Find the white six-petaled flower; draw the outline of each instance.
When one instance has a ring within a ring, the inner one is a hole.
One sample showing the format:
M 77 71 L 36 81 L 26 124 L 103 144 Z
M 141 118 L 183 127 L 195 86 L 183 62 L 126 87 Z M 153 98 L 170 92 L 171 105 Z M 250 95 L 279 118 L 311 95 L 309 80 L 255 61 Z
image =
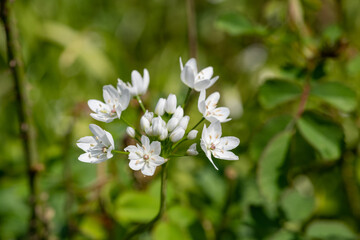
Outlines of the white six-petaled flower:
M 213 69 L 214 68 L 210 67 L 205 68 L 199 72 L 197 66 L 196 59 L 192 58 L 184 65 L 183 64 L 181 59 L 180 57 L 180 61 L 181 75 L 180 75 L 182 82 L 190 88 L 194 89 L 198 91 L 204 90 L 210 87 L 218 80 L 218 76 L 212 78 L 213 73 Z
M 198 101 L 198 107 L 199 111 L 203 114 L 204 118 L 211 122 L 219 121 L 222 122 L 226 122 L 231 120 L 231 119 L 227 117 L 231 114 L 229 108 L 225 107 L 221 107 L 217 108 L 217 105 L 220 98 L 220 94 L 218 92 L 212 93 L 206 100 L 206 94 L 205 90 L 204 90 L 200 92 L 200 95 Z
M 88 136 L 80 138 L 77 142 L 78 147 L 85 151 L 85 153 L 81 154 L 78 159 L 83 162 L 92 163 L 99 163 L 104 161 L 113 157 L 113 155 L 111 152 L 114 148 L 114 141 L 112 135 L 98 126 L 94 124 L 90 124 L 89 127 L 94 136 Z
M 156 167 L 161 165 L 167 161 L 163 157 L 159 156 L 161 152 L 161 145 L 159 141 L 153 141 L 150 145 L 150 141 L 148 137 L 143 135 L 141 138 L 141 147 L 138 143 L 135 147 L 135 145 L 131 145 L 125 148 L 124 150 L 129 152 L 128 158 L 130 159 L 129 166 L 130 168 L 136 171 L 141 169 L 142 174 L 149 176 L 153 175 L 156 169 Z
M 239 145 L 240 141 L 237 137 L 221 137 L 222 133 L 221 125 L 219 121 L 217 121 L 210 124 L 210 125 L 207 129 L 205 124 L 202 133 L 201 142 L 200 144 L 202 149 L 205 153 L 208 158 L 215 168 L 218 170 L 212 159 L 211 155 L 217 158 L 224 160 L 238 160 L 239 158 L 234 153 L 229 151 L 235 148 Z
M 116 118 L 120 118 L 122 112 L 128 107 L 130 99 L 130 95 L 129 90 L 125 89 L 116 89 L 111 85 L 107 85 L 103 87 L 103 96 L 105 103 L 97 100 L 92 99 L 88 101 L 88 106 L 94 113 L 89 114 L 96 120 L 108 123 L 113 121 Z

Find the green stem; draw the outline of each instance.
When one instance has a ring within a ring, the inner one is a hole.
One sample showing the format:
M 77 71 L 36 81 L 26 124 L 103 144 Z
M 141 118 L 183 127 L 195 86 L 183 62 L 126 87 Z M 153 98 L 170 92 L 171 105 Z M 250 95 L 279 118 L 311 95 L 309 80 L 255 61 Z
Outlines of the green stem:
M 146 112 L 146 110 L 141 99 L 139 95 L 136 95 L 136 98 L 141 108 L 144 113 Z
M 187 140 L 187 136 L 189 132 L 193 130 L 205 120 L 204 116 L 195 126 L 185 133 L 185 134 L 182 140 L 181 140 L 175 144 L 173 145 L 171 149 L 174 150 L 182 143 Z
M 183 105 L 181 106 L 185 109 L 188 103 L 190 98 L 189 98 L 192 91 L 192 88 L 188 88 L 188 89 Z
M 112 150 L 112 152 L 121 154 L 125 154 L 127 155 L 130 153 L 128 152 L 116 150 Z
M 123 121 L 124 121 L 124 123 L 128 125 L 128 126 L 133 128 L 138 136 L 141 136 L 141 133 L 131 124 L 130 124 L 122 115 L 120 119 Z M 136 137 L 134 138 L 139 141 Z
M 200 125 L 205 119 L 203 116 L 202 119 L 192 128 L 190 128 L 192 129 L 187 132 L 186 131 L 186 135 L 191 131 L 198 127 L 198 125 Z
M 162 165 L 161 181 L 160 202 L 160 206 L 158 214 L 149 222 L 145 224 L 141 224 L 136 227 L 136 228 L 125 235 L 124 239 L 126 240 L 131 239 L 135 236 L 147 230 L 151 230 L 157 221 L 160 220 L 164 213 L 166 208 L 166 204 L 167 174 L 167 162 Z

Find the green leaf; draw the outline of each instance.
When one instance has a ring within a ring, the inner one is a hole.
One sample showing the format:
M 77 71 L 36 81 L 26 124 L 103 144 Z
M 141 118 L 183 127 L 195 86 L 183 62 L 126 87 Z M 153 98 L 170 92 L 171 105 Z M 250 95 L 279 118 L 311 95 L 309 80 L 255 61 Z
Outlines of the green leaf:
M 292 117 L 287 115 L 283 115 L 283 116 L 276 117 L 269 120 L 262 128 L 253 138 L 250 143 L 250 147 L 249 148 L 250 155 L 254 160 L 258 160 L 258 159 L 261 155 L 262 152 L 266 145 L 270 140 L 272 138 L 278 133 L 284 130 L 288 124 L 289 124 L 292 119 Z
M 103 229 L 103 224 L 101 223 L 101 219 L 97 218 L 93 216 L 86 216 L 82 221 L 80 225 L 80 229 L 83 234 L 88 237 L 91 237 L 91 239 L 105 239 L 106 237 L 106 232 L 104 228 Z
M 297 239 L 293 236 L 295 235 L 287 230 L 281 229 L 278 231 L 269 238 L 266 239 L 269 240 L 292 240 Z
M 227 32 L 232 35 L 263 35 L 266 33 L 266 29 L 263 27 L 252 23 L 246 18 L 242 15 L 238 13 L 228 13 L 219 17 L 216 22 L 216 27 Z
M 278 198 L 280 193 L 281 187 L 279 181 L 281 174 L 281 168 L 284 163 L 288 149 L 292 133 L 291 131 L 283 131 L 274 137 L 267 145 L 261 157 L 259 164 L 257 173 L 258 181 L 259 188 L 264 197 L 270 202 L 275 202 Z
M 315 204 L 314 198 L 312 196 L 308 196 L 300 193 L 297 190 L 293 189 L 287 189 L 289 190 L 285 191 L 280 203 L 282 208 L 283 209 L 288 220 L 297 222 L 300 221 L 306 220 L 311 214 L 314 208 Z
M 312 87 L 310 94 L 320 99 L 341 110 L 346 112 L 350 112 L 356 109 L 357 105 L 356 97 L 356 93 L 351 89 L 341 83 L 337 82 L 323 82 L 325 83 L 318 84 Z
M 196 214 L 193 209 L 183 206 L 175 206 L 171 208 L 170 208 L 167 213 L 168 218 L 173 222 L 182 227 L 186 227 L 190 225 L 194 222 L 196 218 Z
M 306 230 L 306 236 L 308 237 L 327 240 L 325 239 L 333 239 L 350 240 L 357 239 L 356 235 L 355 234 L 348 226 L 343 223 L 339 221 L 329 220 L 316 220 L 309 225 Z
M 276 107 L 277 105 L 282 104 L 295 99 L 299 97 L 300 96 L 302 91 L 300 87 L 294 83 L 288 81 L 278 80 L 268 80 L 260 87 L 259 92 L 258 99 L 261 105 L 266 109 L 270 109 Z
M 139 192 L 125 192 L 119 196 L 115 204 L 116 208 L 115 218 L 120 222 L 147 222 L 154 218 L 158 211 L 159 205 L 159 201 L 151 196 L 145 193 Z
M 160 222 L 156 227 L 154 230 L 153 235 L 153 239 L 160 240 L 170 240 L 168 239 L 175 240 L 182 240 L 189 239 L 189 238 L 186 233 L 184 233 L 180 227 L 170 222 Z
M 309 113 L 305 113 L 297 122 L 297 126 L 301 134 L 320 154 L 323 159 L 328 160 L 335 160 L 339 158 L 341 154 L 341 144 L 343 137 L 343 133 L 341 128 L 336 124 L 327 120 L 323 119 L 318 116 L 314 114 Z

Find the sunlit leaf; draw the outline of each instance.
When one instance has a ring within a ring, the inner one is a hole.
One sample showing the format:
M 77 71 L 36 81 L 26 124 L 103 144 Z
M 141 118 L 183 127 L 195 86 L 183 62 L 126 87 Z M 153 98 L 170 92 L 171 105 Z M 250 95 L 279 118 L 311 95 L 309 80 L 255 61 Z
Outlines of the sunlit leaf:
M 311 214 L 313 210 L 315 205 L 315 201 L 313 197 L 312 196 L 308 196 L 300 193 L 296 190 L 294 189 L 287 189 L 289 190 L 285 191 L 283 196 L 282 197 L 281 202 L 281 206 L 284 211 L 286 216 L 288 220 L 293 221 L 302 221 L 307 219 Z
M 115 215 L 118 221 L 123 222 L 121 221 L 127 222 L 131 221 L 138 222 L 145 222 L 149 221 L 155 217 L 158 211 L 159 205 L 159 201 L 151 196 L 145 193 L 141 192 L 128 192 L 122 193 L 116 201 L 115 206 L 116 211 Z
M 316 115 L 310 113 L 306 113 L 298 120 L 297 125 L 299 130 L 302 135 L 320 154 L 325 160 L 335 160 L 339 158 L 341 153 L 341 144 L 343 137 L 343 133 L 341 128 L 336 124 L 328 120 L 322 118 Z
M 266 29 L 263 27 L 252 23 L 246 18 L 242 15 L 238 13 L 229 13 L 223 15 L 218 18 L 216 22 L 216 26 L 220 29 L 225 31 L 232 35 L 262 35 L 266 33 Z
M 153 234 L 153 238 L 157 240 L 170 240 L 168 239 L 175 240 L 184 240 L 189 239 L 188 237 L 180 227 L 170 222 L 160 222 L 156 227 L 154 230 Z
M 284 130 L 285 130 L 286 127 L 290 122 L 292 118 L 293 117 L 286 115 L 282 116 L 281 116 L 270 119 L 262 128 L 253 138 L 250 143 L 249 151 L 251 156 L 254 160 L 258 160 L 262 152 L 266 145 L 270 140 L 270 139 L 278 133 Z
M 324 101 L 341 110 L 347 112 L 353 111 L 357 107 L 356 94 L 354 91 L 341 83 L 337 82 L 326 82 L 319 84 L 315 85 L 311 90 L 311 95 L 319 98 Z
M 335 239 L 350 240 L 357 239 L 356 235 L 354 233 L 348 226 L 343 223 L 339 221 L 327 220 L 316 220 L 309 225 L 306 230 L 306 236 L 308 237 L 327 240 Z
M 278 198 L 281 190 L 281 187 L 279 182 L 279 178 L 281 174 L 281 167 L 283 166 L 288 149 L 292 133 L 291 131 L 283 131 L 271 139 L 271 140 L 267 145 L 260 159 L 257 173 L 258 183 L 261 192 L 266 199 L 271 202 L 275 202 Z
M 260 103 L 264 108 L 269 109 L 273 108 L 280 104 L 293 100 L 297 98 L 301 95 L 301 88 L 296 84 L 288 81 L 276 80 L 268 80 L 260 87 L 259 92 L 258 98 Z

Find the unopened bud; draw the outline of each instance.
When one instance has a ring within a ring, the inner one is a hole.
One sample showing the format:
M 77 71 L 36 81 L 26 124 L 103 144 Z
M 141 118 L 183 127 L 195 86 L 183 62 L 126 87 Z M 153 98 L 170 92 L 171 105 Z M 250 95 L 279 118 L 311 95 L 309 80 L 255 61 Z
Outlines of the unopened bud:
M 179 126 L 183 128 L 185 130 L 186 130 L 189 122 L 190 118 L 189 116 L 186 116 L 182 117 L 179 123 Z
M 164 129 L 163 127 L 161 135 L 159 136 L 159 140 L 163 141 L 164 140 L 168 137 L 168 131 L 165 127 Z
M 146 132 L 150 127 L 150 122 L 146 116 L 144 115 L 143 115 L 140 120 L 140 126 L 142 130 Z
M 184 111 L 182 107 L 180 106 L 178 106 L 175 111 L 173 115 L 173 117 L 175 117 L 181 119 L 183 117 L 184 113 Z
M 166 101 L 165 110 L 167 113 L 172 114 L 176 111 L 177 100 L 175 95 L 173 94 L 169 94 L 169 95 Z
M 188 133 L 187 138 L 190 140 L 192 140 L 196 138 L 198 133 L 198 131 L 196 130 L 192 130 Z
M 166 128 L 166 124 L 163 119 L 159 116 L 154 118 L 153 117 L 152 124 L 152 132 L 154 136 L 160 136 L 163 131 L 164 128 Z
M 186 153 L 191 156 L 199 155 L 198 154 L 198 153 L 196 149 L 196 143 L 192 144 L 189 148 Z
M 160 115 L 158 116 L 162 116 L 165 112 L 166 99 L 162 98 L 160 98 L 157 103 L 157 104 L 155 108 L 155 114 Z
M 185 130 L 182 128 L 178 126 L 179 127 L 176 127 L 174 131 L 170 134 L 170 139 L 172 142 L 176 142 L 182 139 L 185 133 Z
M 168 121 L 167 126 L 168 131 L 170 131 L 170 132 L 174 130 L 178 125 L 179 121 L 179 119 L 175 117 L 173 117 Z
M 135 130 L 131 127 L 127 127 L 126 132 L 131 138 L 134 138 L 135 136 Z

